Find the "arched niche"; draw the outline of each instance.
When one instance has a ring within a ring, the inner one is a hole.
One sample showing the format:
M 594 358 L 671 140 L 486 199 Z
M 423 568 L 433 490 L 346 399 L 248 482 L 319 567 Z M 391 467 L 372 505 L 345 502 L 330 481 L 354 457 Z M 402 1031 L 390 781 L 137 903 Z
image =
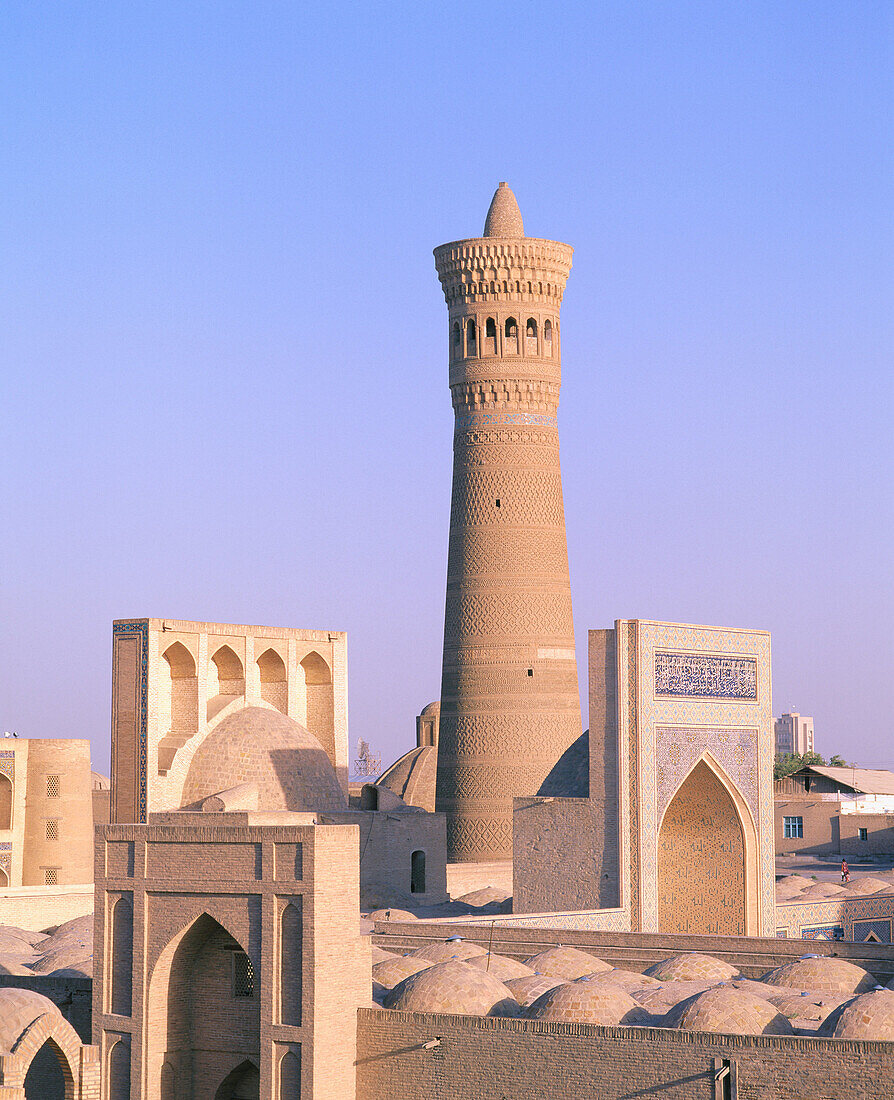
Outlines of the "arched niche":
M 245 996 L 239 986 L 238 957 L 244 958 L 245 948 L 233 935 L 208 913 L 203 913 L 171 940 L 161 953 L 150 976 L 146 1016 L 154 1023 L 149 1032 L 147 1065 L 154 1066 L 158 1076 L 151 1097 L 160 1095 L 161 1076 L 166 1062 L 176 1066 L 182 1095 L 207 1094 L 209 1074 L 218 1071 L 221 1051 L 228 1051 L 230 1065 L 256 1055 L 260 1042 L 260 997 L 257 988 L 252 996 Z
M 130 898 L 122 896 L 114 904 L 112 911 L 111 929 L 110 974 L 110 1007 L 113 1014 L 130 1016 L 132 1009 L 133 928 L 133 908 Z
M 299 1098 L 301 1094 L 301 1074 L 300 1047 L 296 1050 L 289 1050 L 285 1053 L 280 1061 L 279 1072 L 279 1097 L 283 1100 L 291 1100 L 291 1098 Z
M 52 1039 L 47 1039 L 33 1057 L 24 1079 L 24 1093 L 26 1100 L 64 1100 L 73 1095 L 73 1079 L 68 1087 L 71 1074 L 64 1054 Z
M 208 683 L 207 720 L 209 721 L 226 706 L 234 700 L 245 694 L 245 676 L 242 662 L 235 652 L 227 645 L 223 645 L 212 655 L 208 668 Z
M 267 649 L 257 660 L 259 673 L 261 698 L 284 714 L 288 714 L 288 686 L 286 666 L 281 656 L 273 649 Z
M 525 352 L 526 356 L 536 356 L 538 352 L 537 341 L 537 322 L 535 318 L 528 318 L 525 330 Z
M 504 330 L 504 352 L 507 354 L 518 354 L 519 348 L 518 325 L 517 321 L 515 317 L 508 317 L 505 323 Z
M 14 790 L 12 780 L 5 774 L 0 772 L 0 830 L 9 830 L 12 828 L 13 816 L 13 802 Z
M 664 933 L 742 935 L 757 934 L 757 839 L 754 824 L 746 804 L 727 775 L 712 757 L 704 756 L 695 764 L 669 803 L 661 821 L 658 837 L 658 931 Z
M 131 1100 L 131 1055 L 129 1042 L 119 1039 L 109 1051 L 108 1066 L 108 1100 Z
M 259 1100 L 260 1079 L 258 1067 L 249 1060 L 245 1060 L 227 1075 L 214 1094 L 214 1100 Z
M 306 694 L 306 728 L 317 737 L 333 764 L 335 765 L 334 695 L 331 669 L 323 657 L 313 650 L 300 661 L 305 676 Z
M 495 356 L 498 354 L 497 345 L 497 331 L 495 319 L 492 317 L 486 318 L 485 329 L 484 355 L 489 356 Z
M 177 750 L 198 730 L 198 683 L 195 658 L 181 642 L 175 642 L 164 651 L 158 667 L 158 723 L 163 735 L 159 743 L 158 754 L 158 769 L 160 774 L 167 774 Z
M 2 867 L 0 867 L 0 887 L 4 887 L 9 885 L 9 877 L 7 871 Z

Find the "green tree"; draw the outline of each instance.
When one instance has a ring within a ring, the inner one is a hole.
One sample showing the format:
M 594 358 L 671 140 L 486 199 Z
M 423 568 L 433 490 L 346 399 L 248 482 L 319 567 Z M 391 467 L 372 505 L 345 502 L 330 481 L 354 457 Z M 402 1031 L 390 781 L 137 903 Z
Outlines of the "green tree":
M 841 755 L 836 753 L 829 759 L 829 766 L 834 767 L 854 768 L 858 765 L 846 761 Z

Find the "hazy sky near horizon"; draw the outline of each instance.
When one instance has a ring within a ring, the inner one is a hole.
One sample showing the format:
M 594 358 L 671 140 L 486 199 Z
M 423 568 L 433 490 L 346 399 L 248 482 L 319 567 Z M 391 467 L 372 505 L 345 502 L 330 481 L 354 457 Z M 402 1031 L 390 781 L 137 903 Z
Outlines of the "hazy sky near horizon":
M 0 10 L 0 175 L 3 191 L 0 339 L 0 727 L 27 736 L 92 737 L 96 767 L 108 768 L 111 619 L 149 616 L 348 630 L 351 741 L 366 737 L 388 762 L 413 744 L 415 713 L 439 694 L 451 464 L 446 311 L 430 250 L 444 241 L 478 235 L 498 180 L 515 189 L 529 234 L 571 242 L 576 251 L 563 309 L 562 465 L 579 662 L 585 680 L 586 631 L 628 616 L 772 630 L 775 714 L 792 707 L 816 717 L 817 747 L 869 766 L 894 766 L 892 251 L 894 8 L 889 1 L 508 3 L 29 2 L 10 0 Z

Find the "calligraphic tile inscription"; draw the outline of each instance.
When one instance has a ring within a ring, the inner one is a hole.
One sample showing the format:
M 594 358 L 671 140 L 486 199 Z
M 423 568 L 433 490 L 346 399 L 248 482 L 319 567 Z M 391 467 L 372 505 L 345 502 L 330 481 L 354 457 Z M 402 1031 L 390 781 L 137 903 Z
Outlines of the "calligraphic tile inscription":
M 660 696 L 678 696 L 703 698 L 757 700 L 757 663 L 755 659 L 747 657 L 655 652 L 655 695 Z

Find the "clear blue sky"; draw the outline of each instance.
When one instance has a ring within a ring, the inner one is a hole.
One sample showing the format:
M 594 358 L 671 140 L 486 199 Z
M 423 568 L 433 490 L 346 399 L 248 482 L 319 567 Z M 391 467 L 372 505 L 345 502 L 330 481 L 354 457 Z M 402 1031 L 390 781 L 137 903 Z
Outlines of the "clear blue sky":
M 0 10 L 0 281 L 0 428 L 2 432 L 0 726 L 31 736 L 91 736 L 98 767 L 107 767 L 111 619 L 149 615 L 348 630 L 351 737 L 365 736 L 388 760 L 411 745 L 417 710 L 438 695 L 451 469 L 446 313 L 430 252 L 439 243 L 479 233 L 496 182 L 511 182 L 530 234 L 566 240 L 577 248 L 563 311 L 562 461 L 579 654 L 584 669 L 586 630 L 627 616 L 764 628 L 773 631 L 775 712 L 792 707 L 815 716 L 819 750 L 894 767 L 892 264 L 893 4 L 859 1 L 520 3 L 6 2 Z

